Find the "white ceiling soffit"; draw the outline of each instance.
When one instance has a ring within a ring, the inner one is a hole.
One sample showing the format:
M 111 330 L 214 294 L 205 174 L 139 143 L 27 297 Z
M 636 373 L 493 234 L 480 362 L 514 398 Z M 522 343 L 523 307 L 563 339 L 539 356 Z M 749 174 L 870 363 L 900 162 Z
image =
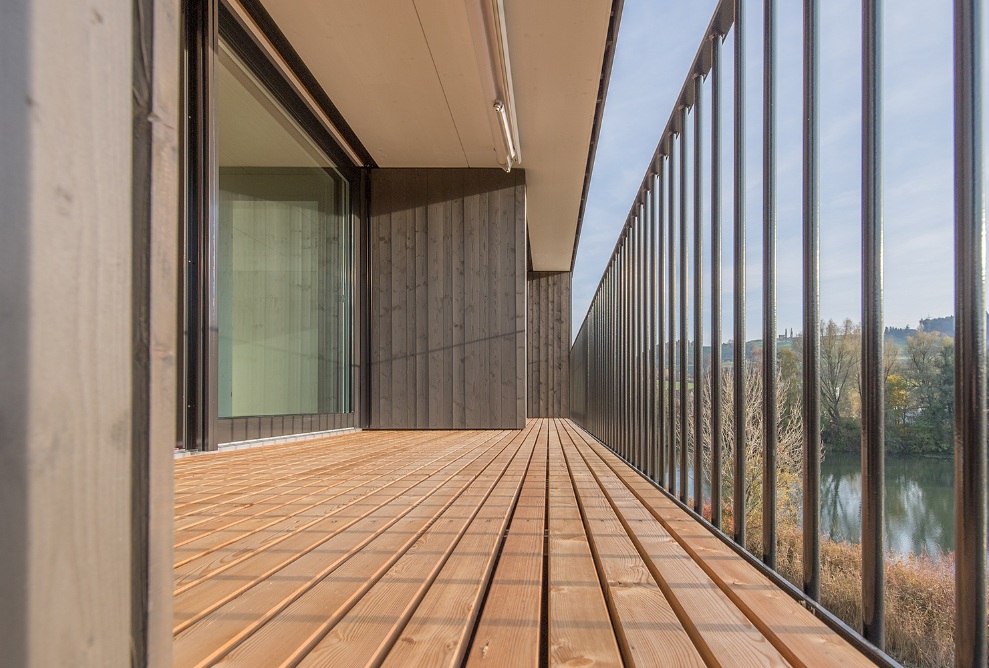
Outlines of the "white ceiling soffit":
M 497 151 L 504 151 L 501 138 L 493 135 L 490 117 L 493 103 L 479 73 L 491 64 L 479 63 L 467 12 L 474 4 L 491 0 L 263 0 L 263 4 L 380 167 L 499 167 Z M 527 212 L 533 269 L 540 271 L 569 271 L 613 0 L 503 0 L 520 147 L 527 184 Z

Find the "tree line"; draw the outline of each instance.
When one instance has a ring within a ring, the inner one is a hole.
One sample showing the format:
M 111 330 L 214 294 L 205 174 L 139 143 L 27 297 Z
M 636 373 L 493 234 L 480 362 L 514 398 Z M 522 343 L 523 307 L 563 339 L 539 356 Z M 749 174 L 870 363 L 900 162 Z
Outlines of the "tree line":
M 885 340 L 883 371 L 885 380 L 886 452 L 947 455 L 953 452 L 954 391 L 954 338 L 938 329 L 925 329 L 923 320 L 919 328 L 906 337 L 903 346 L 891 340 Z M 859 452 L 861 440 L 861 327 L 848 318 L 840 323 L 830 320 L 821 323 L 821 384 L 822 438 L 825 450 Z M 786 402 L 791 406 L 800 406 L 801 358 L 800 350 L 801 338 L 797 337 L 792 348 L 780 350 L 780 371 L 791 393 Z

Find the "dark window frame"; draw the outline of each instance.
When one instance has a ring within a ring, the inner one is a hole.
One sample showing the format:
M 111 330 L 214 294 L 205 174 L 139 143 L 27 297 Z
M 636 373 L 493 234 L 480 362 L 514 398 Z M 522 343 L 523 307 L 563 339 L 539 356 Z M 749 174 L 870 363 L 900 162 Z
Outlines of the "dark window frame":
M 184 64 L 185 84 L 183 205 L 181 310 L 177 321 L 183 335 L 179 358 L 179 436 L 177 446 L 192 450 L 216 450 L 221 443 L 309 433 L 315 431 L 365 426 L 367 422 L 365 364 L 367 329 L 366 288 L 367 170 L 375 165 L 369 155 L 259 2 L 244 1 L 239 4 L 278 53 L 273 55 L 227 5 L 235 0 L 209 0 L 184 3 Z M 217 383 L 216 243 L 217 239 L 218 163 L 216 152 L 215 80 L 214 67 L 220 36 L 322 151 L 333 160 L 339 172 L 349 182 L 351 230 L 351 355 L 350 412 L 227 418 L 218 418 Z M 317 104 L 323 120 L 297 94 L 274 57 L 285 63 Z M 364 164 L 356 164 L 323 124 L 329 122 Z

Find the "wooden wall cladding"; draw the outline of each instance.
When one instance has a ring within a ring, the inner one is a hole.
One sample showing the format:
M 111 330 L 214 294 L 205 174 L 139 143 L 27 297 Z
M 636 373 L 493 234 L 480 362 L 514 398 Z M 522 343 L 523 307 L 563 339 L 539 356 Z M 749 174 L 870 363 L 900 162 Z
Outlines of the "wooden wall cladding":
M 524 172 L 483 169 L 375 169 L 371 175 L 371 219 L 370 426 L 375 429 L 434 429 L 523 428 L 526 419 L 525 338 L 526 250 Z
M 571 272 L 529 272 L 528 277 L 528 374 L 528 417 L 570 417 L 570 376 L 569 361 L 571 337 Z

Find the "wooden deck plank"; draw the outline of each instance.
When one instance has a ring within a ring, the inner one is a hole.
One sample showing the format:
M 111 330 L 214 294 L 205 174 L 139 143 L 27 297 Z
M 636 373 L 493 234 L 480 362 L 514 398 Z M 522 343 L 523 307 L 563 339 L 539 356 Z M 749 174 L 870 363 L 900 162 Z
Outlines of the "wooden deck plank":
M 471 613 L 459 614 L 459 607 L 452 603 L 452 590 L 470 589 L 471 576 L 488 572 L 496 552 L 493 548 L 503 533 L 509 512 L 516 499 L 536 441 L 536 429 L 531 426 L 520 434 L 521 446 L 502 476 L 486 493 L 469 517 L 457 517 L 452 508 L 443 518 L 457 521 L 438 533 L 441 539 L 436 546 L 426 549 L 417 544 L 371 589 L 340 623 L 335 626 L 305 657 L 300 666 L 378 665 L 382 661 L 402 633 L 402 650 L 419 645 L 443 648 L 454 656 L 473 626 Z M 455 638 L 432 638 L 443 628 L 434 621 L 436 614 L 452 620 Z M 418 619 L 427 618 L 428 637 L 414 636 Z M 407 654 L 400 665 L 415 665 L 415 660 Z M 437 592 L 442 592 L 439 609 L 428 597 L 437 598 Z M 455 510 L 462 515 L 471 508 L 465 505 Z M 474 592 L 475 607 L 480 596 Z M 468 600 L 472 598 L 469 594 L 458 598 Z M 427 665 L 441 665 L 432 661 Z
M 585 531 L 562 449 L 558 428 L 549 433 L 549 504 L 548 622 L 548 663 L 553 666 L 621 667 L 623 663 L 609 612 Z
M 209 469 L 203 477 L 211 481 L 209 483 L 176 490 L 175 510 L 177 519 L 204 512 L 221 505 L 228 504 L 254 492 L 259 486 L 270 487 L 271 483 L 296 481 L 300 473 L 315 476 L 332 469 L 358 466 L 362 463 L 387 453 L 388 440 L 382 448 L 368 447 L 368 443 L 357 443 L 352 448 L 334 449 L 332 456 L 328 459 L 325 446 L 310 453 L 292 453 L 281 449 L 267 453 L 259 462 L 245 469 L 238 467 L 236 473 L 218 469 Z
M 442 560 L 444 553 L 470 523 L 476 513 L 484 509 L 485 503 L 522 447 L 521 439 L 501 439 L 494 449 L 507 445 L 479 472 L 454 478 L 445 497 L 431 497 L 431 502 L 408 514 L 406 525 L 388 531 L 362 549 L 344 564 L 310 588 L 229 654 L 228 660 L 236 664 L 248 660 L 262 666 L 293 665 L 308 654 L 333 628 L 334 634 L 324 646 L 331 655 L 333 649 L 341 649 L 337 643 L 342 640 L 334 627 L 405 555 L 421 563 Z M 408 550 L 421 542 L 423 547 L 410 555 Z M 350 661 L 337 665 L 359 665 Z M 451 489 L 462 480 L 458 489 Z
M 221 489 L 233 488 L 242 481 L 253 483 L 252 473 L 263 471 L 269 476 L 278 471 L 305 466 L 312 467 L 312 462 L 329 463 L 359 453 L 386 447 L 387 438 L 379 442 L 369 436 L 367 432 L 357 432 L 353 434 L 346 434 L 293 444 L 271 444 L 245 450 L 209 453 L 180 459 L 175 461 L 177 490 L 184 491 L 189 489 L 215 486 Z M 210 471 L 224 473 L 226 477 L 222 482 L 202 474 Z M 328 441 L 332 443 L 333 448 L 327 448 Z
M 540 657 L 540 642 L 542 619 L 543 563 L 549 430 L 554 427 L 549 423 L 540 425 L 539 442 L 535 447 L 501 552 L 479 621 L 467 661 L 468 666 L 503 666 L 507 667 L 539 665 Z
M 425 528 L 436 515 L 455 500 L 499 455 L 507 446 L 500 439 L 492 439 L 490 447 L 465 462 L 457 460 L 423 480 L 406 494 L 363 514 L 362 518 L 349 522 L 346 531 L 338 531 L 328 540 L 322 541 L 315 549 L 290 563 L 275 566 L 256 578 L 252 586 L 225 600 L 224 605 L 198 621 L 177 637 L 176 656 L 201 655 L 208 649 L 213 660 L 247 639 L 365 548 L 374 542 L 379 549 L 375 553 L 388 557 L 394 553 L 386 545 L 397 540 L 399 545 Z M 186 605 L 194 610 L 196 604 L 190 601 Z
M 601 488 L 657 582 L 701 653 L 709 663 L 721 665 L 784 666 L 789 664 L 775 648 L 693 560 L 621 481 L 616 474 L 591 452 L 579 436 L 568 431 L 565 438 L 572 441 Z
M 404 471 L 393 481 L 378 488 L 363 488 L 357 483 L 345 494 L 335 498 L 332 502 L 280 531 L 274 528 L 247 536 L 242 540 L 216 551 L 210 550 L 193 559 L 184 558 L 181 550 L 176 550 L 175 586 L 178 595 L 200 580 L 217 575 L 244 561 L 278 546 L 280 551 L 302 550 L 312 543 L 311 536 L 325 533 L 340 520 L 366 515 L 377 507 L 391 501 L 407 491 L 410 487 L 420 483 L 420 479 L 432 474 L 431 467 L 435 460 L 430 459 L 420 463 L 410 470 Z M 440 461 L 458 456 L 469 457 L 472 452 L 468 443 L 465 450 L 455 450 L 439 457 Z M 482 438 L 479 447 L 483 446 L 486 441 Z
M 627 467 L 614 455 L 572 426 L 573 433 L 581 435 L 592 451 L 618 475 L 632 492 L 694 560 L 762 633 L 769 639 L 781 654 L 794 665 L 840 665 L 867 666 L 873 664 L 849 643 L 830 630 L 826 625 L 742 559 L 704 527 L 696 522 L 650 483 Z
M 533 419 L 523 431 L 425 432 L 356 432 L 324 440 L 195 457 L 175 462 L 182 497 L 176 497 L 176 580 L 174 657 L 176 666 L 241 665 L 541 666 L 706 665 L 716 666 L 869 665 L 868 661 L 662 493 L 569 420 Z
M 638 665 L 704 666 L 705 662 L 630 539 L 594 478 L 571 442 L 563 441 L 562 445 L 591 547 L 604 587 L 620 647 L 627 663 Z
M 176 590 L 175 605 L 176 633 L 181 632 L 207 615 L 277 573 L 284 574 L 284 569 L 290 566 L 304 576 L 308 567 L 311 573 L 316 572 L 327 554 L 345 553 L 367 536 L 373 536 L 387 528 L 389 522 L 400 516 L 414 505 L 423 502 L 433 493 L 456 476 L 486 463 L 490 445 L 496 438 L 490 435 L 481 439 L 477 449 L 457 457 L 455 453 L 439 460 L 432 469 L 422 472 L 413 472 L 395 489 L 379 491 L 362 500 L 363 504 L 345 508 L 312 531 L 301 535 L 294 543 L 284 542 L 276 552 L 256 552 L 238 561 L 225 564 L 211 573 Z
M 305 486 L 295 488 L 287 484 L 278 487 L 282 492 L 276 496 L 278 502 L 270 503 L 271 496 L 263 496 L 257 503 L 247 496 L 235 505 L 235 510 L 250 508 L 254 512 L 240 512 L 231 517 L 224 513 L 219 513 L 187 528 L 176 528 L 174 547 L 190 554 L 198 546 L 206 547 L 211 544 L 208 538 L 224 532 L 243 537 L 270 527 L 320 506 L 356 487 L 373 491 L 383 485 L 398 472 L 407 471 L 412 463 L 435 452 L 440 446 L 428 442 L 422 444 L 422 448 L 411 454 L 404 449 L 397 450 L 374 461 L 365 460 L 364 466 L 335 473 L 325 472 L 318 474 Z
M 359 466 L 370 456 L 375 457 L 388 452 L 392 448 L 411 444 L 398 433 L 382 434 L 380 442 L 367 439 L 358 440 L 352 439 L 350 443 L 338 446 L 321 440 L 318 445 L 297 453 L 280 445 L 264 446 L 244 451 L 225 453 L 210 453 L 204 456 L 179 459 L 175 463 L 177 471 L 188 471 L 189 467 L 183 466 L 186 462 L 215 457 L 222 458 L 219 464 L 194 468 L 185 481 L 176 485 L 181 498 L 176 501 L 176 513 L 180 515 L 178 506 L 189 501 L 200 503 L 209 491 L 224 492 L 240 487 L 256 487 L 259 481 L 272 488 L 280 481 L 291 481 L 293 477 L 279 474 L 288 468 L 293 473 L 317 474 L 321 466 L 343 469 L 347 466 Z M 251 464 L 239 461 L 235 456 L 239 454 L 244 456 L 257 451 L 266 453 L 264 457 Z

